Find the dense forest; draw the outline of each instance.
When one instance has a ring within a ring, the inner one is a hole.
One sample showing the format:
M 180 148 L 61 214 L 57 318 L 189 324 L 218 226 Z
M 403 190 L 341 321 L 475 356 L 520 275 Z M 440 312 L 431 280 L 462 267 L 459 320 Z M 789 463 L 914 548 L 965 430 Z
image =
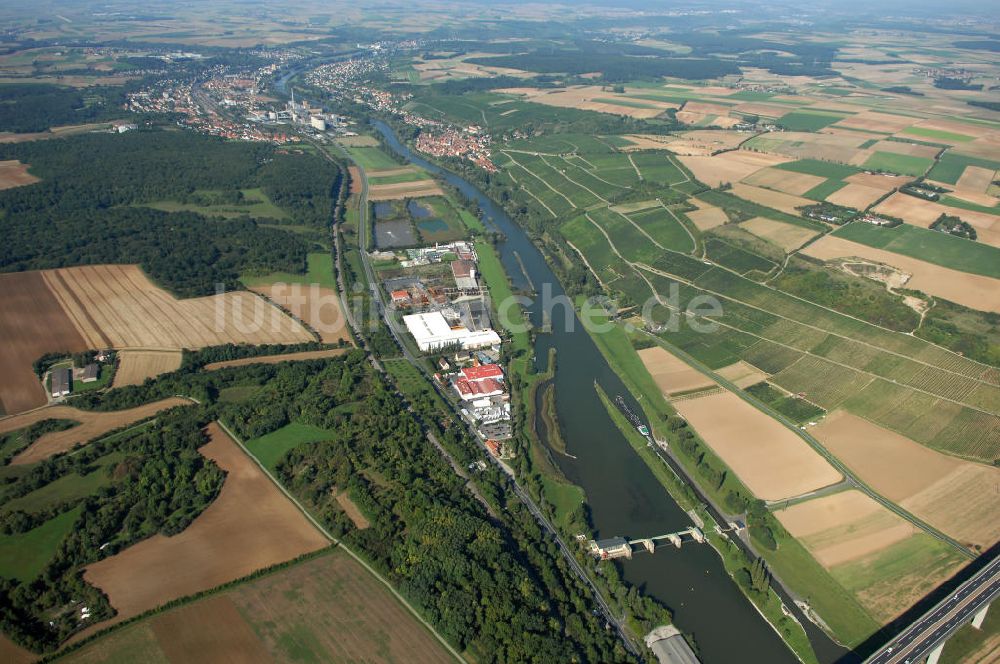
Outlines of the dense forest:
M 200 201 L 211 196 L 223 200 L 240 197 L 242 189 L 260 187 L 288 216 L 288 223 L 324 228 L 331 216 L 342 172 L 333 163 L 311 153 L 288 153 L 267 145 L 229 142 L 182 131 L 142 131 L 123 134 L 89 134 L 56 141 L 41 141 L 0 146 L 0 159 L 20 159 L 42 182 L 0 192 L 0 230 L 6 240 L 0 248 L 0 272 L 113 262 L 137 262 L 159 283 L 181 296 L 210 295 L 218 282 L 237 288 L 240 272 L 304 271 L 308 245 L 300 236 L 258 224 L 258 220 L 273 225 L 276 219 L 210 218 L 194 211 L 168 213 L 142 207 L 144 203 L 163 201 Z
M 0 105 L 0 131 L 20 132 L 42 132 L 53 126 L 88 123 L 122 117 L 127 113 L 115 104 L 121 92 L 115 88 L 90 88 L 84 93 L 76 89 L 37 83 L 0 85 L 0 96 L 4 101 Z

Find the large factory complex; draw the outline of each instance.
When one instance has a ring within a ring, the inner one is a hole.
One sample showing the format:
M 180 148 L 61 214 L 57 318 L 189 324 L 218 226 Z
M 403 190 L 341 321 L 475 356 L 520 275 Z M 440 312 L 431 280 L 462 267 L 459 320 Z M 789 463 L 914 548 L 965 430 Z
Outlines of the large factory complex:
M 448 244 L 405 250 L 406 257 L 382 284 L 420 352 L 439 356 L 436 361 L 439 372 L 434 375 L 436 381 L 451 392 L 460 405 L 463 416 L 473 424 L 491 453 L 499 458 L 509 453 L 502 442 L 512 436 L 510 399 L 504 374 L 498 363 L 502 339 L 492 326 L 488 291 L 481 282 L 476 251 L 471 241 L 456 241 Z M 377 252 L 378 259 L 389 260 L 393 252 Z

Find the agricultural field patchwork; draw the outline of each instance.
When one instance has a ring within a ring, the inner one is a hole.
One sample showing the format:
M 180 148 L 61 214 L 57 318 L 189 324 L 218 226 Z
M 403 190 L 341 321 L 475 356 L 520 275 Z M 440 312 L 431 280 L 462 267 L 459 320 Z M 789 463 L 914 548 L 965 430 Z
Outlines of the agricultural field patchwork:
M 147 662 L 190 661 L 209 661 L 218 657 L 240 656 L 252 661 L 370 661 L 436 663 L 452 658 L 428 630 L 375 578 L 344 551 L 334 551 L 205 598 L 129 625 L 67 656 L 63 661 L 73 664 L 126 660 L 139 654 Z

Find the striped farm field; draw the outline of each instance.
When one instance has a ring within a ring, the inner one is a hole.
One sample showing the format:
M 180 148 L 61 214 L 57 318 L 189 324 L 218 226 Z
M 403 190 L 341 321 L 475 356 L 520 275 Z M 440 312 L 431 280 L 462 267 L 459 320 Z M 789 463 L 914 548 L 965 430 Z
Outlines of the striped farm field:
M 182 350 L 176 350 L 123 350 L 118 353 L 118 367 L 115 373 L 113 387 L 119 387 L 129 385 L 140 385 L 147 379 L 176 370 L 180 367 L 182 359 Z
M 216 296 L 178 300 L 155 285 L 135 265 L 98 265 L 43 271 L 43 277 L 91 348 L 119 348 L 170 349 L 193 348 L 230 343 L 296 343 L 314 340 L 308 331 L 276 307 L 249 292 L 231 292 Z

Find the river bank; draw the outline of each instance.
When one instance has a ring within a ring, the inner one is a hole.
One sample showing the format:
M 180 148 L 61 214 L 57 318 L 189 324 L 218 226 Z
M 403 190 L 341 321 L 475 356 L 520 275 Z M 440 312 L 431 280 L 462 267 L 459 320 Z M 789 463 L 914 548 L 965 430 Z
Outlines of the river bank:
M 689 526 L 691 518 L 669 495 L 648 465 L 632 451 L 591 387 L 595 380 L 610 393 L 630 394 L 573 314 L 567 321 L 556 315 L 551 333 L 536 335 L 534 358 L 547 358 L 549 348 L 557 349 L 561 368 L 554 378 L 556 410 L 569 450 L 577 458 L 561 457 L 555 460 L 566 477 L 585 491 L 596 536 L 645 536 Z M 753 651 L 765 662 L 793 662 L 798 660 L 732 581 L 718 555 L 707 547 L 692 546 L 651 556 L 638 556 L 620 567 L 625 580 L 674 610 L 677 627 L 695 636 L 705 663 L 734 661 Z M 516 289 L 549 287 L 554 296 L 565 294 L 540 252 L 506 213 L 466 181 L 416 155 L 400 143 L 388 125 L 375 124 L 389 148 L 439 176 L 479 206 L 488 222 L 507 238 L 497 245 L 500 258 Z M 819 661 L 834 661 L 844 652 L 823 636 L 811 635 L 826 652 Z M 538 302 L 525 308 L 535 326 L 544 321 Z

